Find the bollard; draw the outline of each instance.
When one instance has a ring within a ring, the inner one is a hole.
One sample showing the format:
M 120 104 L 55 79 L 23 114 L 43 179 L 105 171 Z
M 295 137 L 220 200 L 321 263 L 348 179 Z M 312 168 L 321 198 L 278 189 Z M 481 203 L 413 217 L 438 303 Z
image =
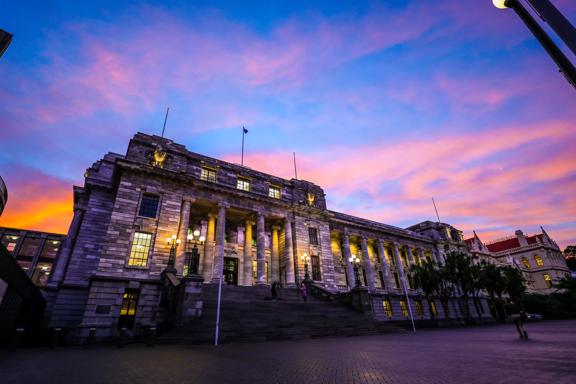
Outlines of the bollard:
M 147 342 L 147 346 L 149 347 L 153 347 L 154 345 L 156 333 L 156 328 L 154 327 L 149 327 L 148 329 Z
M 124 346 L 127 330 L 128 329 L 124 327 L 122 328 L 121 329 L 118 338 L 117 348 L 123 348 Z
M 15 351 L 19 348 L 20 348 L 23 340 L 24 332 L 24 328 L 17 328 L 12 339 L 10 350 L 14 352 Z
M 60 339 L 61 333 L 61 328 L 53 328 L 51 333 L 50 342 L 50 350 L 54 350 L 58 347 Z

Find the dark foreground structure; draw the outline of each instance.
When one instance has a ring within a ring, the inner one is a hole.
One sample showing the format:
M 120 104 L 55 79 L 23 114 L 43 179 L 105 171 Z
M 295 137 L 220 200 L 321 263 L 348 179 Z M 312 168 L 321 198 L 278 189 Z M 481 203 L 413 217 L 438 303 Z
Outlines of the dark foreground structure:
M 217 347 L 207 346 L 158 346 L 151 348 L 141 345 L 131 345 L 124 347 L 65 348 L 54 351 L 43 350 L 22 350 L 12 354 L 0 350 L 0 375 L 3 384 L 70 383 L 92 384 L 185 382 L 198 383 L 276 383 L 280 384 L 305 383 L 362 383 L 479 384 L 508 383 L 534 384 L 539 383 L 572 384 L 576 375 L 573 357 L 576 353 L 576 321 L 546 321 L 527 325 L 531 339 L 526 341 L 518 338 L 512 324 L 482 327 L 419 331 L 415 334 L 408 333 L 372 336 L 248 344 L 234 344 Z

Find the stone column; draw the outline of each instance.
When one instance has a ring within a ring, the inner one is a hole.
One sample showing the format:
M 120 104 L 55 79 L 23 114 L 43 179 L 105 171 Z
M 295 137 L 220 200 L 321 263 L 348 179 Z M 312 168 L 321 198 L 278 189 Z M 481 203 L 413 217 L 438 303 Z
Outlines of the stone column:
M 175 263 L 175 268 L 180 276 L 183 272 L 184 263 L 187 245 L 187 237 L 189 224 L 191 203 L 190 199 L 184 198 L 181 209 L 179 227 L 177 237 L 181 242 L 178 248 Z
M 372 265 L 369 254 L 368 249 L 366 237 L 362 236 L 361 238 L 361 242 L 363 258 L 363 266 L 366 272 L 367 281 L 368 287 L 369 292 L 373 292 L 375 287 L 374 282 L 374 277 Z
M 75 206 L 73 219 L 70 228 L 63 244 L 59 251 L 52 274 L 50 278 L 49 286 L 59 286 L 64 280 L 66 268 L 69 262 L 78 233 L 83 220 L 84 213 L 84 209 L 76 207 Z
M 203 272 L 204 281 L 211 281 L 213 276 L 213 268 L 215 256 L 214 254 L 215 244 L 214 246 L 215 236 L 216 216 L 211 212 L 208 216 L 208 220 L 206 238 L 204 249 Z
M 401 281 L 404 286 L 405 283 L 405 276 L 404 267 L 400 255 L 398 247 L 398 243 L 394 242 L 393 244 L 393 248 L 394 258 L 395 258 L 400 276 Z
M 286 254 L 285 263 L 286 261 L 286 287 L 294 287 L 295 285 L 294 256 L 292 237 L 292 224 L 289 217 L 286 217 L 284 221 L 285 240 Z
M 244 236 L 243 265 L 244 285 L 249 286 L 253 285 L 253 280 L 252 257 L 252 227 L 254 223 L 250 220 L 246 220 L 246 226 Z
M 410 270 L 415 263 L 413 255 L 413 249 L 411 245 L 407 245 L 406 248 L 408 259 L 409 264 L 409 268 Z
M 419 251 L 420 259 L 421 263 L 419 264 L 422 264 L 427 261 L 425 254 L 424 249 L 423 247 L 419 247 Z
M 226 206 L 222 205 L 219 205 L 218 212 L 216 233 L 215 236 L 215 246 L 214 265 L 212 278 L 212 282 L 216 283 L 219 281 L 223 266 L 224 258 L 225 236 L 226 212 Z
M 265 245 L 266 241 L 265 224 L 265 218 L 262 213 L 258 213 L 257 218 L 257 285 L 265 285 L 266 283 L 265 262 L 266 264 L 265 255 Z
M 342 244 L 343 248 L 346 267 L 346 271 L 348 278 L 348 283 L 349 289 L 355 288 L 355 275 L 352 263 L 350 261 L 351 255 L 349 239 L 349 233 L 347 228 L 344 229 Z
M 385 288 L 387 289 L 392 288 L 392 284 L 390 272 L 390 267 L 386 258 L 386 257 L 382 240 L 378 239 L 377 244 L 378 253 L 379 253 L 381 261 L 384 274 L 384 278 L 386 286 Z
M 280 281 L 279 268 L 279 231 L 280 227 L 276 225 L 272 226 L 271 250 L 271 270 L 270 272 L 272 281 Z

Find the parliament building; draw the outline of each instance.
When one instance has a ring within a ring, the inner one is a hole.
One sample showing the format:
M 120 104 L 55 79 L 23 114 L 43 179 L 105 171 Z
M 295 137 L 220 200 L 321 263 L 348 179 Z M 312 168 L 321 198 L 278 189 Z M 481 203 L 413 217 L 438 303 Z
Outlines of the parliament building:
M 364 292 L 361 300 L 371 320 L 381 322 L 409 322 L 409 316 L 421 321 L 444 316 L 439 302 L 425 300 L 422 294 L 414 288 L 411 276 L 412 266 L 426 260 L 441 262 L 449 250 L 468 250 L 460 231 L 447 224 L 427 221 L 404 229 L 329 210 L 321 187 L 305 180 L 282 178 L 192 152 L 181 145 L 165 138 L 138 133 L 130 141 L 125 155 L 109 153 L 86 170 L 84 186 L 74 186 L 74 215 L 67 235 L 61 246 L 45 289 L 47 326 L 70 329 L 71 335 L 80 339 L 88 337 L 105 338 L 114 336 L 121 329 L 136 333 L 167 323 L 185 324 L 201 316 L 207 293 L 222 277 L 224 286 L 269 286 L 276 280 L 286 291 L 306 279 L 312 293 L 336 294 L 354 291 Z M 474 316 L 491 318 L 485 300 L 470 307 Z M 463 312 L 460 303 L 453 301 L 452 315 L 458 318 Z

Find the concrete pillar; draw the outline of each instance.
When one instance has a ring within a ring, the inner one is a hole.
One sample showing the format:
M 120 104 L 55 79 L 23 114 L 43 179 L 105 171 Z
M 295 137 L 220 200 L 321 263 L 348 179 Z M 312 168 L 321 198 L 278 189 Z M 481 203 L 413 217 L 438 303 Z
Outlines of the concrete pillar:
M 207 226 L 206 239 L 204 247 L 203 271 L 202 273 L 205 281 L 211 281 L 213 276 L 213 268 L 215 257 L 214 251 L 215 247 L 214 240 L 215 242 L 215 237 L 216 215 L 211 212 L 208 216 L 208 222 Z
M 373 292 L 375 288 L 374 282 L 374 278 L 373 269 L 368 250 L 367 242 L 366 238 L 362 235 L 361 241 L 363 260 L 363 267 L 366 273 L 368 288 L 369 292 Z
M 249 286 L 253 285 L 252 253 L 252 227 L 254 223 L 247 219 L 244 236 L 243 267 L 244 281 L 244 285 Z
M 346 271 L 348 278 L 348 285 L 349 289 L 355 288 L 355 277 L 353 265 L 350 261 L 351 255 L 349 237 L 349 233 L 347 228 L 345 228 L 343 233 L 342 244 L 346 266 Z
M 393 251 L 396 262 L 402 283 L 405 284 L 405 276 L 404 267 L 400 255 L 398 247 L 398 243 L 393 242 Z
M 384 274 L 384 278 L 386 286 L 385 288 L 388 289 L 393 287 L 393 285 L 390 272 L 390 267 L 386 258 L 386 257 L 382 240 L 378 239 L 377 244 L 377 249 L 380 256 L 381 261 Z
M 271 277 L 272 281 L 280 281 L 279 266 L 279 231 L 280 227 L 276 225 L 272 226 L 271 250 Z
M 425 254 L 424 249 L 423 247 L 419 247 L 419 250 L 420 264 L 422 264 L 427 261 L 426 258 Z
M 67 265 L 71 256 L 81 224 L 83 220 L 85 210 L 80 208 L 75 208 L 72 222 L 70 228 L 63 244 L 60 250 L 50 279 L 49 286 L 58 286 L 63 282 Z
M 179 227 L 177 236 L 181 243 L 178 248 L 175 263 L 175 268 L 180 276 L 183 272 L 184 263 L 187 245 L 187 236 L 188 232 L 190 215 L 191 203 L 190 199 L 185 198 L 182 203 L 182 207 L 181 207 Z
M 226 206 L 220 204 L 218 210 L 217 224 L 215 238 L 215 252 L 213 274 L 212 278 L 212 282 L 217 283 L 219 280 L 222 272 L 224 255 L 225 239 L 226 212 Z
M 265 262 L 266 264 L 265 255 L 265 244 L 266 240 L 265 225 L 265 218 L 262 213 L 258 213 L 257 218 L 257 285 L 265 285 L 266 283 Z
M 293 247 L 292 234 L 292 224 L 289 217 L 286 217 L 284 221 L 285 240 L 286 254 L 285 263 L 286 261 L 286 286 L 291 287 L 295 286 L 294 255 Z
M 415 261 L 413 255 L 413 249 L 411 245 L 407 245 L 406 248 L 408 259 L 409 264 L 409 268 L 410 270 L 415 263 Z

